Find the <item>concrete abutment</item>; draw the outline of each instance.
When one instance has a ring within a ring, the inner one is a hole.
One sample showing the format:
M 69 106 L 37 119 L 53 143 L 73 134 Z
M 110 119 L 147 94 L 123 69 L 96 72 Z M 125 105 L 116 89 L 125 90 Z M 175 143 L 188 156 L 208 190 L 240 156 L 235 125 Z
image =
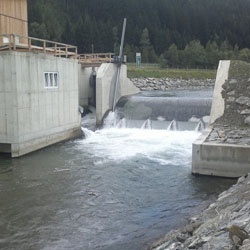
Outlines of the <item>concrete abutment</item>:
M 249 91 L 250 87 L 250 64 L 239 61 L 220 61 L 218 69 L 214 92 L 212 108 L 211 112 L 209 129 L 204 132 L 193 145 L 192 164 L 192 173 L 195 174 L 237 178 L 250 172 L 250 127 L 245 122 L 248 118 L 250 113 L 247 112 L 250 105 L 250 95 Z

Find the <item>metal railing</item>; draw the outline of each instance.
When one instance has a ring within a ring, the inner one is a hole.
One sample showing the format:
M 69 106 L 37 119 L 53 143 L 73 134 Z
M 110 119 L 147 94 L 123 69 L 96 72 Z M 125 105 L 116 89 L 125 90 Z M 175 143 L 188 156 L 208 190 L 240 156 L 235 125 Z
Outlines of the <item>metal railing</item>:
M 13 34 L 2 34 L 0 37 L 0 51 L 7 51 L 30 52 L 34 52 L 51 54 L 58 57 L 74 58 L 78 60 L 82 65 L 94 66 L 98 66 L 103 63 L 109 63 L 114 62 L 114 53 L 107 53 L 85 54 L 78 54 L 77 47 L 70 45 L 47 40 L 31 37 L 21 35 Z
M 0 51 L 7 51 L 5 50 L 14 51 L 21 51 L 26 52 L 30 51 L 43 53 L 52 54 L 55 56 L 62 57 L 68 57 L 77 58 L 77 47 L 75 46 L 70 45 L 56 42 L 47 40 L 30 37 L 25 36 L 21 35 L 11 34 L 2 34 L 4 35 L 0 35 Z
M 113 62 L 114 54 L 112 53 L 97 53 L 95 54 L 79 54 L 77 58 L 78 58 L 79 62 L 84 64 L 101 63 L 108 63 Z

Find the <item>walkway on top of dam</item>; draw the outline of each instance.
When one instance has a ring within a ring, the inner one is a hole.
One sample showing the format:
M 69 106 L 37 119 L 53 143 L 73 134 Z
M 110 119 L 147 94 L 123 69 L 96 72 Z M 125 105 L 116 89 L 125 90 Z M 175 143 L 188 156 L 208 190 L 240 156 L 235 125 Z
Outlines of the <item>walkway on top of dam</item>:
M 14 34 L 5 34 L 0 36 L 0 52 L 5 51 L 29 52 L 33 52 L 50 54 L 59 57 L 72 58 L 77 59 L 79 63 L 84 67 L 99 67 L 103 63 L 109 63 L 114 62 L 114 53 L 102 53 L 82 54 L 78 54 L 77 46 L 70 45 L 47 40 L 41 39 L 25 36 Z

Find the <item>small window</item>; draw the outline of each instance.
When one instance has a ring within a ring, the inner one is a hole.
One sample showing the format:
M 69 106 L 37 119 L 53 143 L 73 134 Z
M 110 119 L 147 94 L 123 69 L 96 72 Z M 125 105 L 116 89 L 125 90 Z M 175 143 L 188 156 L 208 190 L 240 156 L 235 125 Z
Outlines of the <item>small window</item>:
M 53 80 L 54 76 L 53 78 L 54 73 L 49 73 L 50 79 L 50 83 L 49 87 L 53 87 Z
M 8 44 L 9 42 L 9 37 L 3 36 L 3 42 L 4 44 Z
M 54 87 L 58 87 L 58 75 L 56 74 L 54 74 Z
M 48 88 L 49 86 L 49 80 L 48 73 L 45 73 L 45 87 Z
M 17 36 L 15 36 L 15 44 L 20 44 L 20 38 Z
M 46 72 L 44 73 L 45 81 L 45 88 L 58 88 L 59 83 L 58 80 L 58 72 Z

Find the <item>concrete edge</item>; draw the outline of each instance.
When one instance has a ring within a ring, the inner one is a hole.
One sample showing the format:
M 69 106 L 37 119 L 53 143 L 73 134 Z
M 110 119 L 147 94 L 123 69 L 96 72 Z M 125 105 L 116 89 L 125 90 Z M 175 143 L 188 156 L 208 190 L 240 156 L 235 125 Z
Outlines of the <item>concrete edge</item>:
M 250 146 L 246 145 L 239 145 L 222 143 L 210 142 L 205 142 L 211 131 L 211 128 L 204 132 L 193 144 L 192 149 L 192 174 L 199 175 L 215 176 L 222 177 L 233 178 L 237 178 L 250 172 Z
M 81 134 L 81 127 L 75 127 L 77 128 L 72 128 L 65 131 L 60 132 L 46 136 L 35 139 L 30 140 L 22 143 L 15 144 L 11 144 L 11 156 L 14 158 L 19 157 L 38 150 L 54 144 L 72 139 L 79 137 Z
M 231 60 L 221 60 L 219 63 L 218 69 L 217 72 L 216 79 L 213 96 L 213 100 L 211 109 L 210 120 L 209 124 L 213 124 L 216 120 L 224 114 L 225 106 L 225 101 L 223 97 L 222 96 L 222 92 L 224 83 L 228 80 Z
M 210 134 L 212 130 L 212 128 L 208 127 L 208 129 L 207 127 L 193 144 L 194 146 L 194 144 L 196 145 L 200 145 L 204 143 L 207 138 Z

